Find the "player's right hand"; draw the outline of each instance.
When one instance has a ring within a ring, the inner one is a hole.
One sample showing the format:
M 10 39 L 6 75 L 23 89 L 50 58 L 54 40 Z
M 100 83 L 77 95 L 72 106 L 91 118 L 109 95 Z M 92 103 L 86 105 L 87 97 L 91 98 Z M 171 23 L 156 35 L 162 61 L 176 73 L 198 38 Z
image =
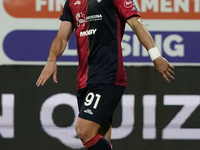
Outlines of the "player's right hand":
M 57 81 L 57 66 L 56 61 L 47 61 L 47 63 L 43 69 L 36 83 L 36 86 L 39 87 L 40 85 L 44 85 L 49 78 L 49 77 L 53 75 L 53 80 L 55 83 L 59 83 Z

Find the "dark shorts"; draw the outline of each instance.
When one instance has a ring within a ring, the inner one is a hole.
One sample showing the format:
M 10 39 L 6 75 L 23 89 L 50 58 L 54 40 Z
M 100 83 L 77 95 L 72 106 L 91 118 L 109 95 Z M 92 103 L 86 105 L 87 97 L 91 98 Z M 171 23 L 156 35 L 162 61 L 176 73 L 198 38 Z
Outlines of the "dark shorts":
M 79 110 L 79 117 L 81 118 L 95 122 L 103 126 L 105 126 L 109 123 L 112 124 L 112 116 L 124 92 L 125 87 L 123 86 L 114 85 L 110 84 L 97 84 L 93 85 L 89 85 L 85 88 L 78 90 L 77 95 L 78 104 Z

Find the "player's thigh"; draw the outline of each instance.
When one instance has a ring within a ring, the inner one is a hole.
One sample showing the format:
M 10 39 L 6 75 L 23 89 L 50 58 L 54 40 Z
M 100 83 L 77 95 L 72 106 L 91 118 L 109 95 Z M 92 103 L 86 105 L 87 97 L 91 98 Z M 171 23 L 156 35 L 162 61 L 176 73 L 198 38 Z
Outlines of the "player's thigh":
M 84 142 L 86 142 L 96 135 L 98 133 L 100 126 L 100 125 L 92 121 L 86 120 L 78 117 L 76 125 L 76 131 L 78 136 L 84 144 Z

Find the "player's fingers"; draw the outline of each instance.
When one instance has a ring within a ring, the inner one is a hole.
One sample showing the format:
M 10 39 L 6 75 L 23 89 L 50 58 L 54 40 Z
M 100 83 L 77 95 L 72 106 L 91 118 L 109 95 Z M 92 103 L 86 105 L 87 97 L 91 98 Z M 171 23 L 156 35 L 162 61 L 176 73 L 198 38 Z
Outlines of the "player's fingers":
M 41 76 L 39 76 L 38 80 L 36 82 L 36 86 L 38 86 L 38 88 L 41 84 L 42 83 Z
M 38 88 L 40 86 L 40 82 L 41 81 L 37 80 L 36 85 Z
M 38 88 L 39 86 L 44 84 L 44 80 L 42 79 L 38 79 L 38 82 L 37 80 L 36 84 Z
M 175 67 L 174 67 L 170 64 L 169 63 L 169 68 L 175 70 Z
M 42 80 L 41 84 L 42 86 L 46 83 L 47 79 L 46 78 Z
M 165 80 L 169 83 L 170 83 L 170 81 L 166 74 L 164 72 L 162 75 Z
M 41 86 L 43 82 L 43 80 L 39 80 L 36 84 L 37 87 Z
M 167 77 L 168 77 L 174 80 L 175 79 L 173 75 L 169 72 L 166 72 Z
M 51 76 L 47 75 L 43 77 L 41 81 L 41 85 L 44 85 L 49 78 Z
M 36 83 L 37 86 L 39 87 L 42 83 L 44 78 L 44 74 L 43 71 L 42 71 Z
M 43 72 L 42 72 L 38 79 L 38 82 L 37 80 L 36 84 L 39 88 L 40 85 L 44 85 L 47 80 L 48 80 L 49 76 L 47 75 Z
M 173 75 L 175 75 L 175 73 L 172 69 L 168 68 L 168 72 Z
M 56 83 L 58 83 L 57 78 L 57 72 L 54 72 L 53 77 L 53 81 Z

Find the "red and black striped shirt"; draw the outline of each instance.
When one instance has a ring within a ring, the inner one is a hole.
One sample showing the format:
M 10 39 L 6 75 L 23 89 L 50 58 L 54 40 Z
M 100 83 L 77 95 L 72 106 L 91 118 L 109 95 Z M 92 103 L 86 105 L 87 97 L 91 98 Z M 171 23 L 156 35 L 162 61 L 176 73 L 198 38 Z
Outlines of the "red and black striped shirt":
M 121 42 L 124 32 L 126 20 L 127 19 L 133 16 L 139 16 L 139 12 L 134 4 L 131 0 L 67 0 L 64 7 L 60 20 L 64 21 L 68 21 L 72 22 L 75 28 L 75 33 L 77 41 L 78 54 L 79 60 L 79 65 L 77 77 L 77 88 L 79 89 L 84 88 L 87 84 L 96 83 L 106 83 L 119 85 L 126 86 L 126 75 L 125 70 L 123 64 L 123 60 L 122 53 Z

